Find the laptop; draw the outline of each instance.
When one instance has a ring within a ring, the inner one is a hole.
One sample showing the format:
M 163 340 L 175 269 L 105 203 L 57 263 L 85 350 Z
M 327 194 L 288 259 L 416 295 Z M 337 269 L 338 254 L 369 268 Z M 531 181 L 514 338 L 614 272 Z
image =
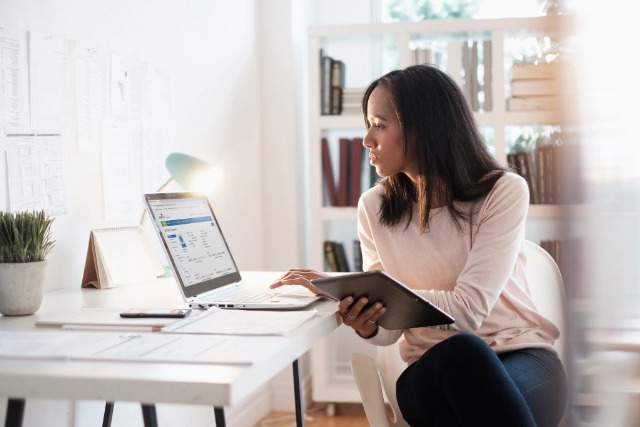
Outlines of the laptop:
M 287 286 L 276 289 L 269 289 L 267 285 L 259 286 L 243 282 L 239 271 L 206 195 L 198 192 L 170 192 L 144 194 L 144 203 L 156 230 L 184 299 L 193 308 L 205 309 L 211 307 L 230 309 L 256 309 L 285 310 L 300 309 L 306 307 L 322 298 L 301 287 L 295 286 Z

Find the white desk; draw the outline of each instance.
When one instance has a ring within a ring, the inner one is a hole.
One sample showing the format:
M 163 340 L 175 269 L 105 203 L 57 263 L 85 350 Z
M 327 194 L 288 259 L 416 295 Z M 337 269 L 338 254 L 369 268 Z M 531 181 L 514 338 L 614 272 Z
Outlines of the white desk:
M 319 314 L 286 336 L 290 341 L 290 345 L 270 356 L 246 366 L 174 363 L 109 362 L 91 361 L 21 360 L 3 359 L 0 365 L 0 395 L 12 398 L 8 412 L 17 406 L 21 421 L 24 398 L 48 398 L 78 400 L 83 399 L 142 402 L 146 425 L 156 425 L 154 403 L 212 404 L 216 415 L 216 425 L 224 425 L 223 406 L 232 406 L 251 394 L 287 366 L 293 363 L 296 396 L 300 396 L 298 369 L 298 359 L 314 344 L 334 330 L 340 324 L 336 302 L 322 301 L 309 307 Z M 0 330 L 34 330 L 37 318 L 83 307 L 186 307 L 174 279 L 162 279 L 152 283 L 123 286 L 103 290 L 83 289 L 78 286 L 46 293 L 42 307 L 35 315 L 20 317 L 0 317 Z M 267 284 L 280 275 L 276 272 L 244 272 L 243 280 L 262 285 Z M 303 425 L 302 402 L 296 398 L 297 423 Z

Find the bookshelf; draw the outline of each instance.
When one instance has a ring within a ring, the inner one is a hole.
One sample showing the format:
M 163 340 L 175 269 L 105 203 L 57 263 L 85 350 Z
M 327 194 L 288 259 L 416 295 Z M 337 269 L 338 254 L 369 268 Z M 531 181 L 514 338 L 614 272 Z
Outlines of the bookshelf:
M 308 32 L 309 72 L 309 221 L 310 225 L 308 247 L 311 268 L 325 271 L 323 244 L 325 240 L 343 240 L 350 258 L 351 241 L 357 238 L 356 227 L 356 207 L 332 207 L 327 199 L 322 163 L 320 142 L 322 138 L 328 139 L 332 147 L 334 177 L 339 178 L 335 157 L 339 154 L 335 144 L 340 137 L 363 137 L 365 132 L 362 114 L 321 115 L 321 72 L 319 51 L 345 63 L 345 89 L 365 88 L 372 80 L 393 69 L 412 65 L 413 49 L 426 46 L 433 49 L 433 58 L 461 84 L 465 86 L 461 46 L 468 41 L 475 41 L 477 46 L 489 42 L 491 72 L 482 77 L 483 86 L 475 112 L 475 117 L 496 158 L 505 165 L 513 144 L 508 131 L 514 127 L 535 126 L 555 128 L 578 122 L 577 114 L 562 97 L 559 103 L 550 109 L 509 111 L 506 102 L 511 96 L 511 76 L 513 52 L 532 39 L 565 47 L 576 32 L 577 20 L 571 15 L 554 15 L 526 18 L 500 19 L 449 19 L 418 22 L 312 26 Z M 375 348 L 358 340 L 344 328 L 340 328 L 312 350 L 313 400 L 328 402 L 358 402 L 360 398 L 350 373 L 349 356 L 354 350 L 375 355 Z M 550 224 L 548 232 L 552 235 L 559 233 L 558 225 L 567 212 L 562 205 L 531 204 L 527 220 Z M 484 56 L 476 65 L 484 64 Z

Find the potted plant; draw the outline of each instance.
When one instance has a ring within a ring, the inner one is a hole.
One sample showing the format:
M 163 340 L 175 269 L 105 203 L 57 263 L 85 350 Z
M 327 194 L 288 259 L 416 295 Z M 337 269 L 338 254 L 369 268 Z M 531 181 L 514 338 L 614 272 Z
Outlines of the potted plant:
M 53 220 L 42 211 L 24 212 L 13 213 L 0 211 L 0 313 L 4 315 L 29 315 L 35 313 L 41 306 L 45 283 L 45 275 L 47 263 L 45 258 L 54 245 L 51 235 L 51 227 Z

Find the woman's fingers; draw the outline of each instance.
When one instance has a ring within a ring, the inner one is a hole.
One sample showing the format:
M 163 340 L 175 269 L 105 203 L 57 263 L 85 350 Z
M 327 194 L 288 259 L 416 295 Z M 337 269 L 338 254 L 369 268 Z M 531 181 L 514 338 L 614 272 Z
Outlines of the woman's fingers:
M 278 288 L 285 285 L 297 285 L 302 286 L 317 295 L 325 296 L 333 300 L 334 298 L 322 291 L 311 283 L 312 279 L 326 276 L 313 270 L 291 269 L 280 278 L 270 284 L 269 287 L 272 289 Z
M 355 329 L 359 329 L 367 324 L 367 322 L 375 324 L 379 318 L 383 315 L 386 310 L 382 303 L 378 302 L 375 303 L 365 309 L 365 307 L 368 303 L 368 299 L 364 297 L 359 299 L 354 303 L 353 297 L 348 297 L 340 301 L 338 310 L 346 325 L 351 326 Z

